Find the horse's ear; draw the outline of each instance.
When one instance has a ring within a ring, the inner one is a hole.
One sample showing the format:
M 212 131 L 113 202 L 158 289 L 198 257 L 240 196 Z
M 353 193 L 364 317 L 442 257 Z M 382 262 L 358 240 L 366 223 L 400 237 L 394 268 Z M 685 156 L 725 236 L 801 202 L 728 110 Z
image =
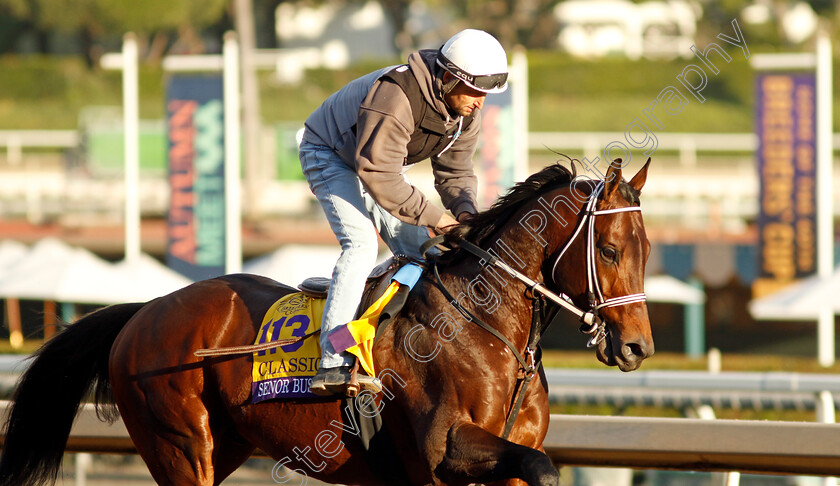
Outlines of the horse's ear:
M 606 200 L 612 196 L 613 191 L 618 188 L 622 180 L 622 159 L 617 157 L 609 166 L 604 180 L 605 184 L 603 192 L 603 198 Z
M 646 181 L 648 170 L 649 165 L 651 161 L 650 156 L 647 161 L 643 167 L 634 175 L 632 179 L 629 183 L 636 191 L 640 192 Z

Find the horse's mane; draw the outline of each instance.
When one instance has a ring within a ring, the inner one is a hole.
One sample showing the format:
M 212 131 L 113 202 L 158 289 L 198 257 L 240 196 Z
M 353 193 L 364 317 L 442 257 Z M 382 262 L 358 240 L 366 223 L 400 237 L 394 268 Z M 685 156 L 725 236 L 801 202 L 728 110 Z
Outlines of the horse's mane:
M 446 236 L 453 239 L 461 238 L 481 246 L 483 241 L 507 223 L 512 214 L 524 203 L 561 186 L 568 185 L 575 179 L 576 175 L 574 160 L 570 158 L 570 168 L 562 165 L 558 162 L 548 166 L 512 187 L 508 192 L 498 198 L 490 208 L 475 215 L 468 224 L 458 226 Z M 452 254 L 458 252 L 446 252 Z

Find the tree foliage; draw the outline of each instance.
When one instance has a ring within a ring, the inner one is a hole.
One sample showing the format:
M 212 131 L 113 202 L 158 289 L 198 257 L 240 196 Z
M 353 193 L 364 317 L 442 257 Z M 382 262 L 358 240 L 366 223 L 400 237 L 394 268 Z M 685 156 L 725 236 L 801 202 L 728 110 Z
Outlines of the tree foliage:
M 464 28 L 468 27 L 485 30 L 496 36 L 507 49 L 520 44 L 532 48 L 547 48 L 556 46 L 557 23 L 553 11 L 559 0 L 449 0 L 445 1 L 434 0 L 429 2 L 438 7 L 451 9 Z
M 0 0 L 0 8 L 26 21 L 35 29 L 41 32 L 59 32 L 79 35 L 91 48 L 106 38 L 119 37 L 126 32 L 132 31 L 147 39 L 157 38 L 166 44 L 188 38 L 193 50 L 200 50 L 195 41 L 200 31 L 219 22 L 227 12 L 228 0 L 148 0 L 136 1 L 114 0 Z
M 127 31 L 154 32 L 159 30 L 176 29 L 188 25 L 198 29 L 206 27 L 216 22 L 224 15 L 227 5 L 227 0 L 146 0 L 134 2 L 127 2 L 123 0 L 0 0 L 0 6 L 5 6 L 13 13 L 32 21 L 41 28 L 72 32 L 82 29 L 100 30 L 104 33 L 117 34 Z

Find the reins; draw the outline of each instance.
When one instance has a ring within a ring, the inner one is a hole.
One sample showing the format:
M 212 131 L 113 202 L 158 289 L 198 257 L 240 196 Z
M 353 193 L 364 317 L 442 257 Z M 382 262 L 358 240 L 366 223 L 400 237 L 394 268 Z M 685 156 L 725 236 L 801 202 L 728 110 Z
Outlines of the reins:
M 508 415 L 502 437 L 507 439 L 518 415 L 528 387 L 537 369 L 536 354 L 540 338 L 540 321 L 543 305 L 546 298 L 578 317 L 582 323 L 581 332 L 591 336 L 587 343 L 587 347 L 595 346 L 605 339 L 608 333 L 605 322 L 599 315 L 599 309 L 646 301 L 645 293 L 640 293 L 605 299 L 601 290 L 595 259 L 594 225 L 596 216 L 641 210 L 640 206 L 633 206 L 602 210 L 596 210 L 598 199 L 605 185 L 602 180 L 590 194 L 580 213 L 579 223 L 552 265 L 552 278 L 561 259 L 585 227 L 586 238 L 586 255 L 588 310 L 577 307 L 569 296 L 552 292 L 541 282 L 537 282 L 513 268 L 504 261 L 472 243 L 461 238 L 456 241 L 459 247 L 482 260 L 482 265 L 489 264 L 501 269 L 527 286 L 525 296 L 532 301 L 532 321 L 524 358 L 512 342 L 494 328 L 464 308 L 445 287 L 440 276 L 436 259 L 431 259 L 431 265 L 435 279 L 434 283 L 450 303 L 465 317 L 503 342 L 511 351 L 519 363 L 522 383 L 514 393 L 513 405 Z M 445 240 L 445 236 L 441 235 L 428 240 L 421 248 L 424 258 L 429 249 Z
M 446 288 L 443 284 L 438 269 L 437 262 L 432 262 L 432 268 L 435 279 L 434 282 L 439 289 L 452 306 L 453 305 L 468 320 L 474 323 L 500 340 L 509 348 L 522 367 L 526 369 L 529 367 L 529 364 L 513 343 L 497 330 L 473 314 L 461 305 L 458 301 Z M 526 348 L 526 356 L 529 351 Z
M 260 344 L 235 346 L 220 348 L 204 348 L 196 350 L 193 354 L 197 357 L 213 357 L 233 355 L 244 355 L 297 343 L 312 336 L 322 331 L 318 329 L 302 336 L 284 339 L 279 339 Z

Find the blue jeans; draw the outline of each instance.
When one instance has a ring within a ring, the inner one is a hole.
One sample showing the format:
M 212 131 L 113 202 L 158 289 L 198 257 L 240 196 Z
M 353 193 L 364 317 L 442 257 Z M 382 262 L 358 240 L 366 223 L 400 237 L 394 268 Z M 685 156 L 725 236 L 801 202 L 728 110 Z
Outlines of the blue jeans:
M 321 205 L 342 250 L 333 271 L 330 289 L 325 305 L 321 328 L 320 341 L 322 352 L 321 368 L 329 368 L 353 364 L 354 357 L 348 353 L 336 353 L 328 338 L 330 332 L 353 319 L 362 296 L 366 279 L 378 258 L 378 233 L 393 253 L 420 259 L 419 246 L 429 238 L 427 228 L 402 222 L 379 206 L 363 189 L 357 174 L 345 164 L 331 148 L 303 141 L 300 147 L 300 158 L 302 169 L 311 190 Z

